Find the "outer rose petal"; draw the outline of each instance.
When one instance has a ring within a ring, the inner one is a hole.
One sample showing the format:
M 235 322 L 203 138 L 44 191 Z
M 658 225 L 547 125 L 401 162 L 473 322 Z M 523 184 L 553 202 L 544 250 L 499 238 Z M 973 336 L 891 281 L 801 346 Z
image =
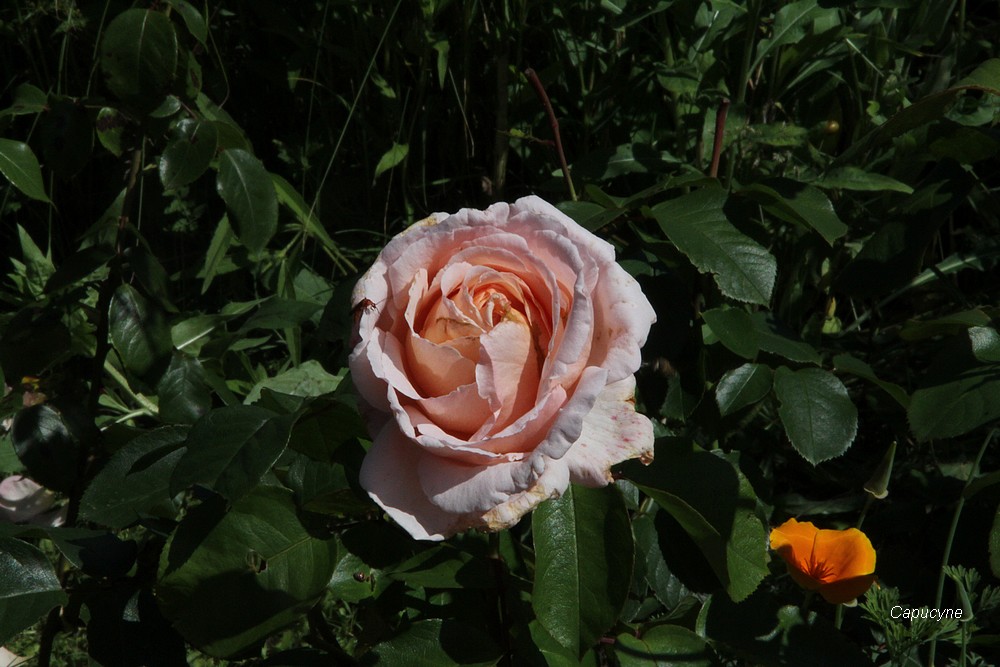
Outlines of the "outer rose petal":
M 653 428 L 649 419 L 635 411 L 634 400 L 635 378 L 630 375 L 617 382 L 607 385 L 598 397 L 597 401 L 584 420 L 583 430 L 579 438 L 570 448 L 563 459 L 568 465 L 572 482 L 592 487 L 603 486 L 613 481 L 609 467 L 632 458 L 651 459 L 653 452 Z
M 20 522 L 29 520 L 40 515 L 52 507 L 55 501 L 54 494 L 32 480 L 16 474 L 0 481 L 0 516 L 11 522 Z

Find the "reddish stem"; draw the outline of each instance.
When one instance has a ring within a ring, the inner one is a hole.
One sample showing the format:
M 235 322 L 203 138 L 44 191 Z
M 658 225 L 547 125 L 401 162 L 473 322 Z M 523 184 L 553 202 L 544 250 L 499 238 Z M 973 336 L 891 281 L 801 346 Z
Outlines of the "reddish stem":
M 717 178 L 722 149 L 726 119 L 731 101 L 727 98 L 722 98 L 717 112 L 713 150 L 711 166 L 710 167 L 709 176 L 713 178 Z
M 534 70 L 529 67 L 524 72 L 525 76 L 529 79 L 542 102 L 547 113 L 554 136 L 556 150 L 559 158 L 562 171 L 564 175 L 571 199 L 576 202 L 577 196 L 571 177 L 569 168 L 562 145 L 559 124 L 548 96 L 543 85 Z

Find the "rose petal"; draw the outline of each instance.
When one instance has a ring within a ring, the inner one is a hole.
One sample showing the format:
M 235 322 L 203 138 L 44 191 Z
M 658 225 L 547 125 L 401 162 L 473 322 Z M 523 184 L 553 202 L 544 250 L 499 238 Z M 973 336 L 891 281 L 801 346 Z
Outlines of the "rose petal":
M 609 370 L 609 383 L 617 382 L 635 373 L 641 364 L 640 348 L 645 344 L 649 330 L 656 319 L 656 315 L 636 280 L 617 264 L 611 264 L 604 267 L 602 277 L 593 295 L 593 345 L 590 351 L 590 365 L 599 365 Z
M 594 487 L 606 485 L 612 481 L 610 466 L 636 457 L 651 461 L 653 450 L 653 425 L 647 417 L 636 412 L 634 402 L 635 377 L 630 375 L 620 381 L 607 385 L 598 397 L 593 407 L 586 415 L 580 437 L 569 449 L 563 459 L 569 467 L 570 479 L 573 483 Z
M 417 472 L 423 489 L 431 503 L 452 514 L 482 514 L 499 505 L 508 502 L 512 496 L 531 488 L 544 470 L 545 465 L 542 457 L 536 456 L 529 460 L 483 466 L 470 465 L 448 460 L 428 457 L 421 459 Z
M 415 538 L 440 541 L 471 524 L 469 518 L 444 511 L 429 501 L 421 485 L 416 472 L 422 458 L 434 456 L 402 435 L 394 423 L 390 421 L 375 437 L 371 446 L 364 459 L 359 475 L 359 481 L 372 498 L 388 513 L 391 518 Z

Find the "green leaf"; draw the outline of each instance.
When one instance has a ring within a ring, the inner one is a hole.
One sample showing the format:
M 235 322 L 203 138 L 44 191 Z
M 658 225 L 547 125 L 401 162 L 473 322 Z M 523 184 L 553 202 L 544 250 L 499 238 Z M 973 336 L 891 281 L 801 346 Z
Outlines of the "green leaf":
M 232 240 L 233 233 L 228 221 L 228 216 L 224 215 L 216 227 L 207 250 L 202 274 L 203 280 L 201 290 L 202 296 L 206 293 L 215 276 L 219 274 Z
M 144 115 L 158 108 L 172 85 L 177 69 L 179 49 L 176 33 L 170 19 L 164 14 L 153 10 L 129 9 L 116 16 L 106 28 L 100 47 L 100 64 L 109 90 L 127 105 Z
M 260 160 L 244 149 L 227 149 L 221 154 L 217 188 L 235 224 L 237 236 L 252 254 L 261 253 L 277 230 L 277 199 L 273 182 Z
M 311 302 L 279 298 L 275 297 L 269 299 L 262 303 L 259 309 L 241 326 L 239 333 L 243 334 L 255 329 L 262 329 L 275 330 L 299 326 L 313 316 L 322 307 L 317 304 Z
M 180 352 L 174 352 L 171 358 L 170 364 L 158 383 L 157 392 L 159 399 L 159 417 L 164 423 L 193 424 L 211 408 L 212 403 L 203 368 L 198 360 Z
M 48 95 L 43 91 L 37 87 L 29 83 L 24 83 L 17 86 L 13 93 L 13 103 L 11 107 L 0 111 L 0 116 L 13 116 L 39 113 L 45 110 L 48 102 Z
M 140 376 L 144 376 L 152 371 L 170 352 L 172 345 L 169 328 L 161 311 L 150 303 L 131 285 L 123 284 L 116 289 L 111 301 L 109 330 L 112 342 L 121 357 L 126 368 Z
M 742 189 L 738 194 L 748 194 L 761 201 L 766 209 L 779 218 L 811 228 L 820 234 L 829 245 L 846 233 L 848 228 L 838 217 L 828 197 L 818 188 L 788 179 L 772 179 L 767 181 L 750 185 Z
M 1000 417 L 1000 403 L 997 399 L 1000 394 L 1000 364 L 991 363 L 966 366 L 957 370 L 947 380 L 918 389 L 913 393 L 908 412 L 909 423 L 914 434 L 920 441 L 959 436 Z
M 337 552 L 336 541 L 316 538 L 300 523 L 290 490 L 264 485 L 254 490 L 227 509 L 223 501 L 215 497 L 190 510 L 169 540 L 161 556 L 156 595 L 165 616 L 187 641 L 213 656 L 226 657 L 240 652 L 301 617 L 321 595 L 334 570 Z
M 799 339 L 779 323 L 772 314 L 760 310 L 750 315 L 757 333 L 760 350 L 780 356 L 795 362 L 819 365 L 822 359 L 815 348 Z
M 582 656 L 616 621 L 627 596 L 633 563 L 634 542 L 625 505 L 617 488 L 613 486 L 595 489 L 571 485 L 560 499 L 545 501 L 532 514 L 532 529 L 536 558 L 532 605 L 539 621 L 558 643 Z
M 754 512 L 756 497 L 748 481 L 736 468 L 723 458 L 696 448 L 680 440 L 660 440 L 657 445 L 653 463 L 647 467 L 633 461 L 622 465 L 622 473 L 673 517 L 692 538 L 728 595 L 735 601 L 743 600 L 754 591 L 767 573 L 766 557 L 767 539 L 763 525 Z
M 378 644 L 365 657 L 361 664 L 383 667 L 413 667 L 492 666 L 499 661 L 503 653 L 490 636 L 480 628 L 454 620 L 430 619 L 415 622 L 399 634 L 385 642 Z
M 386 171 L 393 168 L 401 163 L 406 157 L 408 153 L 408 145 L 393 143 L 392 147 L 383 154 L 376 166 L 373 181 Z
M 723 345 L 736 354 L 747 359 L 753 359 L 758 353 L 758 337 L 750 315 L 742 309 L 723 307 L 702 312 L 702 316 L 713 334 L 721 341 Z
M 725 373 L 716 386 L 716 399 L 721 415 L 725 416 L 762 400 L 772 388 L 773 374 L 771 368 L 765 364 L 746 363 L 739 367 Z
M 206 171 L 215 155 L 217 144 L 217 133 L 215 125 L 209 121 L 198 121 L 186 119 L 179 123 L 176 132 L 177 138 L 167 146 L 159 160 L 159 174 L 165 190 L 173 190 L 192 183 Z
M 800 0 L 783 6 L 775 14 L 772 32 L 770 37 L 759 42 L 756 51 L 756 56 L 749 70 L 751 72 L 755 71 L 765 57 L 780 46 L 795 43 L 804 38 L 806 34 L 806 25 L 830 10 L 818 6 L 817 0 Z
M 335 249 L 337 245 L 301 195 L 288 181 L 279 175 L 271 173 L 271 176 L 279 203 L 287 207 L 294 214 L 308 234 L 316 237 L 327 249 Z
M 558 203 L 557 208 L 572 218 L 579 224 L 591 232 L 595 232 L 625 214 L 627 209 L 619 208 L 606 208 L 592 202 L 570 201 Z
M 854 375 L 868 380 L 885 391 L 905 409 L 909 408 L 910 398 L 902 387 L 897 384 L 879 379 L 872 368 L 866 363 L 846 353 L 835 356 L 833 360 L 834 367 L 837 371 L 850 373 Z
M 47 203 L 51 203 L 45 192 L 39 163 L 33 152 L 27 144 L 9 139 L 0 139 L 0 171 L 16 188 L 29 197 Z
M 166 426 L 142 434 L 131 440 L 113 454 L 87 488 L 81 501 L 80 512 L 82 518 L 116 529 L 123 529 L 145 517 L 158 516 L 173 518 L 175 510 L 169 489 L 170 475 L 183 454 L 189 428 L 185 426 Z
M 970 74 L 959 82 L 958 87 L 968 87 L 991 92 L 996 95 L 1000 95 L 1000 59 L 996 58 L 992 58 L 982 63 Z
M 913 188 L 893 178 L 880 174 L 866 171 L 857 167 L 849 166 L 832 170 L 822 175 L 815 185 L 824 189 L 839 189 L 843 190 L 881 192 L 891 191 L 909 194 L 913 193 Z
M 175 8 L 181 16 L 190 34 L 204 47 L 208 36 L 208 27 L 204 17 L 199 10 L 186 0 L 167 0 L 168 4 Z
M 494 566 L 484 558 L 477 558 L 472 554 L 447 543 L 422 552 L 402 563 L 385 571 L 385 575 L 395 580 L 406 582 L 411 588 L 491 588 L 495 586 Z
M 329 373 L 316 360 L 308 360 L 297 367 L 288 370 L 276 376 L 262 380 L 253 387 L 246 397 L 246 403 L 251 404 L 259 400 L 262 388 L 294 396 L 307 397 L 315 397 L 334 392 L 343 378 Z
M 648 667 L 652 665 L 696 667 L 706 667 L 719 664 L 705 640 L 687 628 L 678 625 L 662 624 L 634 633 L 622 633 L 617 636 L 614 646 L 614 651 L 621 667 Z
M 53 607 L 66 603 L 69 598 L 62 589 L 50 563 L 40 550 L 20 540 L 9 537 L 0 537 L 0 644 L 6 642 L 33 624 Z
M 849 448 L 857 433 L 857 410 L 842 382 L 832 374 L 822 369 L 810 368 L 794 371 L 781 367 L 776 370 L 774 377 L 774 391 L 780 402 L 779 417 L 794 448 L 814 466 L 824 461 L 841 455 Z
M 170 485 L 171 493 L 176 494 L 194 484 L 203 484 L 231 500 L 236 500 L 252 490 L 285 449 L 295 417 L 291 415 L 278 415 L 268 410 L 251 406 L 229 406 L 210 411 L 193 425 L 187 439 L 187 448 L 173 472 Z
M 700 271 L 713 273 L 720 290 L 726 295 L 737 300 L 765 305 L 769 303 L 777 271 L 776 260 L 767 250 L 737 230 L 728 220 L 723 210 L 728 195 L 718 188 L 705 188 L 662 203 L 652 208 L 651 212 L 668 238 Z
M 125 149 L 123 143 L 125 136 L 125 130 L 128 125 L 128 120 L 126 116 L 116 109 L 109 107 L 102 107 L 98 113 L 96 123 L 96 132 L 101 145 L 117 157 L 121 157 Z

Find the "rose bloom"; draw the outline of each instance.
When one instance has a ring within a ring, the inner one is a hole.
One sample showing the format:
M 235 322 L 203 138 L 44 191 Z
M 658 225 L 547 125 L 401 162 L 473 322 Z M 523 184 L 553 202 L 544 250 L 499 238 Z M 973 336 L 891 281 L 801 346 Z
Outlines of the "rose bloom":
M 391 240 L 354 289 L 358 339 L 349 363 L 373 439 L 360 473 L 361 484 L 384 510 L 416 539 L 440 540 L 468 528 L 504 529 L 545 500 L 560 496 L 572 482 L 594 487 L 609 484 L 612 465 L 633 457 L 652 459 L 652 424 L 634 409 L 635 372 L 640 364 L 640 349 L 656 316 L 636 281 L 615 262 L 614 248 L 541 199 L 533 196 L 479 210 L 464 209 L 453 215 L 437 214 L 414 225 Z
M 850 603 L 866 592 L 875 580 L 876 553 L 867 536 L 858 529 L 835 530 L 819 529 L 811 522 L 798 522 L 793 518 L 771 531 L 770 539 L 771 548 L 776 551 L 786 563 L 788 572 L 794 581 L 806 590 L 817 591 L 829 602 L 835 604 Z

